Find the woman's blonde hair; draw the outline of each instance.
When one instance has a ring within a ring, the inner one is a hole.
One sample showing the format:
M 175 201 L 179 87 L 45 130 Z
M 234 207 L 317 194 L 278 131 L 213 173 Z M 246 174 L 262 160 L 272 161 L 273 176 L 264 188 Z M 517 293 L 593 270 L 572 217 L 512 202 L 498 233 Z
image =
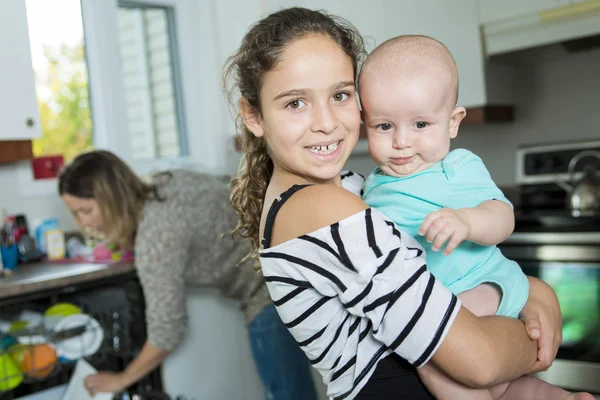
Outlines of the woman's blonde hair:
M 60 195 L 68 194 L 77 197 L 87 199 L 94 199 L 99 205 L 105 229 L 104 237 L 107 241 L 118 245 L 123 249 L 132 249 L 139 221 L 142 215 L 145 201 L 151 198 L 163 200 L 158 194 L 156 185 L 145 183 L 137 176 L 125 162 L 109 151 L 98 150 L 80 154 L 62 169 L 58 181 L 58 190 Z
M 239 222 L 234 232 L 251 240 L 254 256 L 260 245 L 259 229 L 265 193 L 273 172 L 273 164 L 263 137 L 255 137 L 242 121 L 239 107 L 249 107 L 256 115 L 261 116 L 260 92 L 266 73 L 275 67 L 287 45 L 308 35 L 317 35 L 330 37 L 353 61 L 355 79 L 359 64 L 365 54 L 363 39 L 355 27 L 345 20 L 319 11 L 296 7 L 281 10 L 271 14 L 254 24 L 245 35 L 239 48 L 225 63 L 223 74 L 223 84 L 230 103 L 237 111 L 236 125 L 243 156 L 237 175 L 230 181 L 230 203 L 239 216 Z M 234 97 L 236 90 L 242 98 L 236 103 Z

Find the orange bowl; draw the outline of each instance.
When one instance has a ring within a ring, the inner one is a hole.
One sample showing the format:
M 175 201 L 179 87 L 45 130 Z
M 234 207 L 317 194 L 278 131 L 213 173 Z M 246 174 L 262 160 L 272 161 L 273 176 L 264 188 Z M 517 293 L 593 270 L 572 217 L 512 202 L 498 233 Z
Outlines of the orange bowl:
M 32 346 L 25 351 L 22 357 L 21 364 L 21 371 L 30 377 L 39 378 L 44 378 L 52 372 L 57 362 L 57 358 L 55 350 L 49 344 L 42 344 L 38 345 Z

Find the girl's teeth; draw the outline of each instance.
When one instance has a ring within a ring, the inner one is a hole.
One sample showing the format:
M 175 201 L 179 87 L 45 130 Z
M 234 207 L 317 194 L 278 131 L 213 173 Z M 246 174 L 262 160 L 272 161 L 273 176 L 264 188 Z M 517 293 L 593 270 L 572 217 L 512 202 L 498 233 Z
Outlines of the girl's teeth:
M 336 150 L 338 146 L 339 142 L 335 142 L 327 146 L 313 146 L 309 148 L 310 151 L 317 154 L 324 155 L 330 154 Z

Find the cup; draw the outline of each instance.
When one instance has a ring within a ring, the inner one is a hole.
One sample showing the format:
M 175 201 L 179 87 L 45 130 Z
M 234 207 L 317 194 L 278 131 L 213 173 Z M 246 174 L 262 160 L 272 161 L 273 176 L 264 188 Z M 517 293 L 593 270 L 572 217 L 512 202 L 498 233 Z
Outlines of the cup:
M 11 245 L 4 245 L 0 246 L 0 249 L 3 267 L 4 269 L 11 270 L 15 269 L 17 265 L 19 256 L 18 247 L 15 243 Z

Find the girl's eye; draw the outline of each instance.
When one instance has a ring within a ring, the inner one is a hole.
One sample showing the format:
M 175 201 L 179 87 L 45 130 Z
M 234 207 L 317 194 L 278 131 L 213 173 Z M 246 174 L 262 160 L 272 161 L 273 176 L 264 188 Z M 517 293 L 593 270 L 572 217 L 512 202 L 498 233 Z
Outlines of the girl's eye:
M 333 95 L 333 100 L 337 102 L 340 102 L 346 100 L 349 96 L 349 94 L 345 92 L 341 92 Z
M 285 106 L 288 108 L 294 109 L 298 109 L 302 107 L 304 103 L 303 101 L 299 100 L 292 100 Z
M 388 123 L 384 123 L 379 125 L 378 124 L 377 128 L 382 130 L 385 131 L 390 130 L 392 127 L 392 125 Z
M 426 128 L 429 124 L 428 123 L 423 121 L 420 121 L 416 123 L 415 126 L 417 129 L 422 129 Z

